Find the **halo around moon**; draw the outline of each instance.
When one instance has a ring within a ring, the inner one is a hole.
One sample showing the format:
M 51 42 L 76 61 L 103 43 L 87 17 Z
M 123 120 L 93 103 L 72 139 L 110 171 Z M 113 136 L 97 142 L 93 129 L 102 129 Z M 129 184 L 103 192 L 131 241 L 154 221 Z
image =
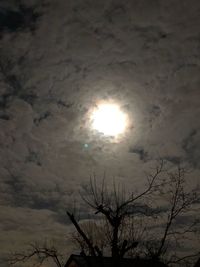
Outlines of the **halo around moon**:
M 104 102 L 97 105 L 97 106 L 93 111 L 91 115 L 92 127 L 93 129 L 106 136 L 117 137 L 125 132 L 127 125 L 127 114 L 123 112 L 120 108 L 120 106 L 114 103 L 109 103 Z

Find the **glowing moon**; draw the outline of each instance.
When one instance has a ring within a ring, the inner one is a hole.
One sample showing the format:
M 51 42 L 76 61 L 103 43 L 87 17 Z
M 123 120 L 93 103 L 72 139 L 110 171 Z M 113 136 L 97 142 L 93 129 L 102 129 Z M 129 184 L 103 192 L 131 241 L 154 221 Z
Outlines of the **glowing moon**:
M 115 137 L 121 134 L 125 131 L 127 124 L 127 116 L 120 108 L 117 104 L 103 103 L 97 106 L 97 107 L 93 112 L 91 117 L 92 121 L 92 128 L 103 134 L 107 136 L 111 136 Z

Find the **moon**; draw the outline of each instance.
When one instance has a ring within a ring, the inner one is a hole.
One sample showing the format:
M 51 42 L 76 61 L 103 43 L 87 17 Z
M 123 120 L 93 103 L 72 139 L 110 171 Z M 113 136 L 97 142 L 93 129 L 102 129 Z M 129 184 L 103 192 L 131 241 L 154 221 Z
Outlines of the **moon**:
M 114 103 L 100 103 L 93 111 L 91 116 L 92 124 L 92 128 L 100 133 L 101 133 L 106 136 L 117 137 L 121 134 L 125 132 L 127 125 L 127 114 L 125 113 L 121 110 L 119 105 Z

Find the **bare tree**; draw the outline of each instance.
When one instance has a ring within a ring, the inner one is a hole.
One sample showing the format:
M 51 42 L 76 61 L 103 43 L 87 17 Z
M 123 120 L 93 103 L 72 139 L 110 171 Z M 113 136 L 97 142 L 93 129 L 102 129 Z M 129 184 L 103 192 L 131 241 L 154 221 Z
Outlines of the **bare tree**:
M 51 245 L 46 242 L 44 244 L 40 245 L 36 243 L 30 244 L 28 250 L 20 253 L 13 253 L 9 261 L 11 265 L 13 265 L 20 262 L 20 263 L 24 263 L 30 260 L 35 260 L 39 266 L 45 261 L 49 259 L 53 261 L 57 267 L 62 267 L 64 266 L 63 257 L 58 251 L 55 247 L 54 245 Z
M 80 223 L 81 228 L 92 244 L 95 244 L 95 247 L 98 247 L 103 254 L 105 249 L 106 249 L 108 242 L 107 243 L 107 238 L 105 233 L 107 228 L 104 221 L 91 220 L 87 220 L 87 221 Z M 74 243 L 76 247 L 78 246 L 82 252 L 84 251 L 88 256 L 90 253 L 90 249 L 89 249 L 87 244 L 80 235 L 77 231 L 76 231 L 71 234 L 71 239 L 73 243 Z
M 179 255 L 176 250 L 172 251 L 172 245 L 175 244 L 176 248 L 179 248 L 189 235 L 193 234 L 199 227 L 199 221 L 194 219 L 189 221 L 180 226 L 178 222 L 181 218 L 189 213 L 193 212 L 200 200 L 198 187 L 192 189 L 187 186 L 185 177 L 186 171 L 180 167 L 170 172 L 164 169 L 163 161 L 161 161 L 152 174 L 147 175 L 147 181 L 145 189 L 139 193 L 135 192 L 127 193 L 124 187 L 113 183 L 111 190 L 103 179 L 102 184 L 97 184 L 97 179 L 90 179 L 90 184 L 84 187 L 81 193 L 81 197 L 92 213 L 93 219 L 82 222 L 76 217 L 75 212 L 67 211 L 67 215 L 77 231 L 71 236 L 80 249 L 83 256 L 87 256 L 102 257 L 106 255 L 111 255 L 113 262 L 113 266 L 119 267 L 121 259 L 127 256 L 136 257 L 145 257 L 157 261 L 163 261 L 170 265 L 174 264 L 187 265 L 190 260 L 198 256 L 200 251 L 197 251 L 187 255 Z M 49 258 L 53 260 L 57 267 L 64 266 L 61 256 L 56 249 L 52 246 L 33 244 L 27 252 L 14 254 L 11 261 L 13 264 L 19 262 L 24 262 L 34 257 L 41 263 Z
M 139 242 L 134 236 L 134 226 L 133 222 L 134 216 L 134 209 L 138 206 L 138 202 L 142 200 L 153 192 L 157 190 L 163 181 L 159 177 L 163 170 L 163 162 L 160 162 L 153 174 L 148 175 L 146 189 L 139 193 L 132 193 L 127 195 L 123 187 L 118 186 L 114 183 L 112 191 L 109 191 L 104 180 L 100 188 L 97 186 L 96 181 L 91 179 L 89 188 L 85 188 L 85 194 L 82 194 L 82 198 L 88 206 L 92 208 L 96 215 L 101 215 L 105 220 L 105 231 L 106 229 L 105 237 L 107 238 L 111 256 L 115 266 L 118 266 L 120 259 L 124 257 L 129 252 L 137 247 Z M 89 255 L 96 256 L 100 256 L 103 254 L 103 250 L 86 234 L 76 218 L 73 213 L 67 212 L 67 214 L 74 225 L 82 240 L 88 246 Z M 143 208 L 142 210 L 143 214 L 145 211 Z
M 109 191 L 104 180 L 100 186 L 97 186 L 96 179 L 90 181 L 89 187 L 85 188 L 82 198 L 89 207 L 93 210 L 96 215 L 101 215 L 99 218 L 100 222 L 104 217 L 104 241 L 101 248 L 95 238 L 87 233 L 75 217 L 73 213 L 67 212 L 68 216 L 75 227 L 78 234 L 76 237 L 82 251 L 88 255 L 97 256 L 101 256 L 104 252 L 105 247 L 113 259 L 115 267 L 122 257 L 129 255 L 144 255 L 152 259 L 165 261 L 169 264 L 176 263 L 187 262 L 187 259 L 194 258 L 199 252 L 185 256 L 178 256 L 177 252 L 171 253 L 171 243 L 176 243 L 177 248 L 181 246 L 181 242 L 184 242 L 189 234 L 193 234 L 199 224 L 199 220 L 195 219 L 189 223 L 185 223 L 181 228 L 177 228 L 177 220 L 192 210 L 200 200 L 197 188 L 187 190 L 187 186 L 185 178 L 186 170 L 180 167 L 170 172 L 164 170 L 162 161 L 153 174 L 148 175 L 147 188 L 140 193 L 127 195 L 124 188 L 119 186 L 113 185 L 113 189 Z M 157 223 L 157 227 L 151 227 L 155 220 Z M 156 207 L 155 202 L 161 203 L 160 207 Z M 148 226 L 148 221 L 152 222 Z M 147 223 L 144 222 L 147 217 Z M 96 226 L 98 221 L 97 217 Z
M 152 242 L 147 241 L 146 243 L 147 255 L 153 258 L 165 258 L 167 262 L 168 264 L 173 263 L 188 262 L 186 260 L 194 257 L 199 254 L 199 252 L 182 256 L 178 256 L 176 251 L 172 251 L 170 246 L 174 243 L 177 247 L 181 247 L 182 242 L 186 242 L 188 236 L 195 233 L 199 226 L 200 220 L 196 218 L 189 222 L 185 221 L 181 225 L 177 223 L 178 219 L 181 219 L 182 216 L 187 214 L 191 212 L 194 214 L 195 206 L 200 200 L 199 191 L 198 186 L 192 189 L 188 189 L 185 177 L 186 173 L 185 169 L 178 166 L 177 170 L 172 172 L 167 172 L 167 182 L 163 187 L 159 188 L 159 193 L 160 197 L 164 200 L 163 205 L 165 207 L 163 211 L 157 214 L 156 220 L 162 222 L 161 229 L 161 235 L 156 234 L 157 238 Z M 170 256 L 167 260 L 166 257 L 169 251 Z

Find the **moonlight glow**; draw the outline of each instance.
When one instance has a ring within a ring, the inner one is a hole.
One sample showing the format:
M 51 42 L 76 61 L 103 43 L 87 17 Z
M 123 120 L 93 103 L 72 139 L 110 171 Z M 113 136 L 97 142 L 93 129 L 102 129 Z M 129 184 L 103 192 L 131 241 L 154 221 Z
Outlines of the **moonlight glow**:
M 127 122 L 127 117 L 125 113 L 121 111 L 119 106 L 115 104 L 108 104 L 104 103 L 99 105 L 98 106 L 92 114 L 92 128 L 107 136 L 117 136 L 125 131 L 126 126 Z

